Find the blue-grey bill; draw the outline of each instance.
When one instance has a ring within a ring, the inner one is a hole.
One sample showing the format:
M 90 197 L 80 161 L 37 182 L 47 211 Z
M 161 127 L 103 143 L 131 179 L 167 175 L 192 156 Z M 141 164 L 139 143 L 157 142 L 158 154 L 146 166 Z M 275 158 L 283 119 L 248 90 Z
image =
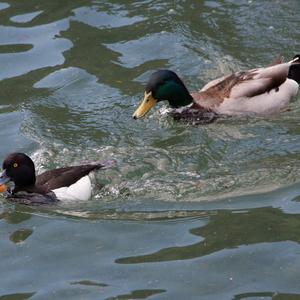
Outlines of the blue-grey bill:
M 10 177 L 7 176 L 6 171 L 5 169 L 1 174 L 0 177 L 0 185 L 2 185 L 10 181 Z

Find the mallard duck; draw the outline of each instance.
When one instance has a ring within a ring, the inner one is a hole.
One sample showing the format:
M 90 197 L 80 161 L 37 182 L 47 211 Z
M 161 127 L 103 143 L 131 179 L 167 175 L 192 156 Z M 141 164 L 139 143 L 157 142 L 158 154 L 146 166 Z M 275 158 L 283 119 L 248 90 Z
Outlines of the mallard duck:
M 199 92 L 190 93 L 182 81 L 175 72 L 168 70 L 158 70 L 151 75 L 144 92 L 144 98 L 134 113 L 132 118 L 137 119 L 142 118 L 156 103 L 167 99 L 171 108 L 177 108 L 190 105 L 184 112 L 179 112 L 173 116 L 179 116 L 190 111 L 208 112 L 212 112 L 217 115 L 247 115 L 251 114 L 262 115 L 267 115 L 279 112 L 286 109 L 291 99 L 297 95 L 300 81 L 300 55 L 296 55 L 291 61 L 284 63 L 282 57 L 277 58 L 269 66 L 250 70 L 237 72 L 214 80 L 205 85 Z
M 10 153 L 5 159 L 3 163 L 3 171 L 0 177 L 0 189 L 3 193 L 6 189 L 6 183 L 10 181 L 14 182 L 15 186 L 13 190 L 10 193 L 9 198 L 14 201 L 24 204 L 47 204 L 56 202 L 59 200 L 78 200 L 83 201 L 87 200 L 91 197 L 92 187 L 90 179 L 88 175 L 93 171 L 105 169 L 111 167 L 115 162 L 110 160 L 102 162 L 90 162 L 75 166 L 71 166 L 50 170 L 36 176 L 35 171 L 35 165 L 30 157 L 23 153 Z

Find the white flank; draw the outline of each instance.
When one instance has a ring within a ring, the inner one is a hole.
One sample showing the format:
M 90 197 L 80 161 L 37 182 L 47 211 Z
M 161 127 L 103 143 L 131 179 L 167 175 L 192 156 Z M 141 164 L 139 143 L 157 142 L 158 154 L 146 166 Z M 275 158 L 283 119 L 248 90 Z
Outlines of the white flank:
M 91 197 L 92 190 L 92 186 L 91 181 L 88 175 L 83 177 L 72 185 L 68 187 L 63 187 L 53 190 L 53 191 L 58 199 L 62 201 L 86 201 L 90 199 Z
M 294 80 L 288 79 L 279 87 L 277 91 L 274 89 L 269 92 L 264 93 L 260 95 L 252 97 L 226 98 L 222 104 L 215 110 L 221 114 L 254 114 L 267 115 L 280 112 L 285 109 L 288 105 L 291 99 L 297 95 L 298 89 L 298 84 Z

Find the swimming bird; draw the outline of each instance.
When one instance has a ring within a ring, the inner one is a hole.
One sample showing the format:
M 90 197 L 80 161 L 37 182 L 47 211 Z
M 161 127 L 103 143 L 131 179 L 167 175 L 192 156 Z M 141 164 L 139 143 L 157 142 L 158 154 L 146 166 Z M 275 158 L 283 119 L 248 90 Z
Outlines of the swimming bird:
M 34 163 L 30 157 L 23 153 L 10 153 L 5 159 L 3 163 L 3 171 L 0 177 L 0 182 L 1 190 L 4 191 L 3 186 L 10 181 L 14 182 L 14 187 L 9 196 L 13 201 L 25 204 L 47 204 L 56 202 L 59 200 L 78 200 L 83 201 L 87 200 L 91 197 L 92 189 L 91 181 L 89 177 L 90 172 L 110 168 L 114 163 L 114 161 L 110 160 L 102 162 L 100 161 L 86 163 L 75 166 L 71 166 L 50 170 L 38 175 L 36 175 Z
M 296 55 L 291 61 L 284 63 L 282 57 L 277 58 L 269 66 L 250 70 L 237 72 L 214 80 L 208 83 L 198 92 L 190 93 L 182 81 L 175 72 L 168 70 L 158 70 L 151 75 L 144 92 L 144 98 L 134 113 L 132 118 L 137 119 L 142 118 L 150 109 L 160 101 L 167 100 L 171 108 L 177 108 L 189 105 L 186 110 L 173 114 L 174 118 L 181 119 L 194 114 L 196 115 L 211 112 L 213 116 L 222 115 L 268 115 L 282 111 L 286 109 L 291 99 L 297 95 L 300 81 L 300 55 Z

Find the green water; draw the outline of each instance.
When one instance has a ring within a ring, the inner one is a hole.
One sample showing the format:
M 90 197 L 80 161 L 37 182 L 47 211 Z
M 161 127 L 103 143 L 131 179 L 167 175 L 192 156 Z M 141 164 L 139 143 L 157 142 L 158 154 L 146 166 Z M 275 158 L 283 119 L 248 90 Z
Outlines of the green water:
M 84 203 L 64 203 L 50 207 L 27 207 L 10 203 L 0 197 L 0 300 L 41 299 L 253 299 L 300 300 L 300 147 L 299 100 L 291 103 L 289 111 L 267 118 L 222 119 L 210 125 L 198 127 L 175 122 L 164 114 L 165 106 L 160 104 L 146 119 L 135 121 L 130 117 L 143 94 L 143 88 L 151 72 L 158 68 L 170 68 L 181 76 L 190 90 L 200 89 L 205 82 L 232 71 L 267 65 L 280 53 L 288 59 L 300 52 L 299 29 L 300 2 L 296 0 L 282 1 L 259 0 L 255 1 L 166 1 L 10 0 L 0 3 L 0 160 L 10 152 L 22 151 L 33 157 L 39 171 L 88 160 L 115 159 L 117 166 L 96 175 L 96 189 L 92 199 Z

